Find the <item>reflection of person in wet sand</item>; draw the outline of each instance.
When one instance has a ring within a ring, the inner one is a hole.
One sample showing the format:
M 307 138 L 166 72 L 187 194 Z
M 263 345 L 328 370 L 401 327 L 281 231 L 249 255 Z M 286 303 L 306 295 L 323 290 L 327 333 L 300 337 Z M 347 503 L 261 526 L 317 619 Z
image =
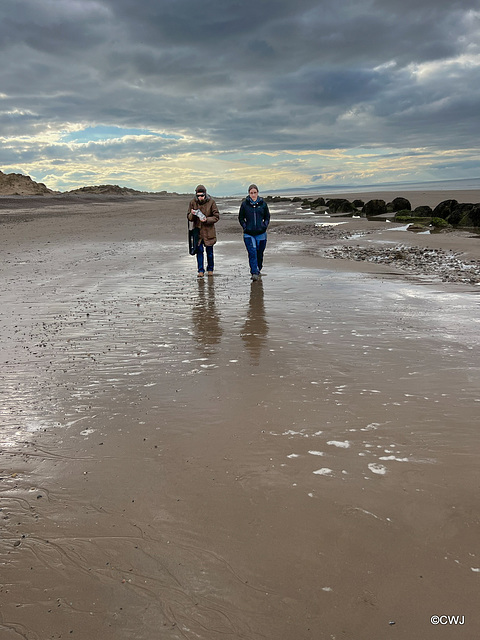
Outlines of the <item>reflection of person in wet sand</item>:
M 261 280 L 251 285 L 249 304 L 247 315 L 243 328 L 241 332 L 241 336 L 247 350 L 250 354 L 254 363 L 259 363 L 262 348 L 266 345 L 268 330 L 268 325 L 265 314 L 263 284 Z
M 192 311 L 192 318 L 193 330 L 195 338 L 200 344 L 206 347 L 217 344 L 220 342 L 223 331 L 220 322 L 220 316 L 217 309 L 215 299 L 214 278 L 209 278 L 207 282 L 204 280 L 198 280 L 198 295 L 195 301 Z

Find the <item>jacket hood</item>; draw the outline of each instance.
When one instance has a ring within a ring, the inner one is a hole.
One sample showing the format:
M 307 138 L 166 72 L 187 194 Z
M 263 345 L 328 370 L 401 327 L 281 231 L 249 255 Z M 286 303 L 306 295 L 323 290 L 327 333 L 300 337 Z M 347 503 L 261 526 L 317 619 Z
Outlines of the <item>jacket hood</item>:
M 264 201 L 262 197 L 260 196 L 259 195 L 256 201 L 254 201 L 249 197 L 251 196 L 248 196 L 244 199 L 253 205 L 255 206 L 261 204 L 263 204 Z

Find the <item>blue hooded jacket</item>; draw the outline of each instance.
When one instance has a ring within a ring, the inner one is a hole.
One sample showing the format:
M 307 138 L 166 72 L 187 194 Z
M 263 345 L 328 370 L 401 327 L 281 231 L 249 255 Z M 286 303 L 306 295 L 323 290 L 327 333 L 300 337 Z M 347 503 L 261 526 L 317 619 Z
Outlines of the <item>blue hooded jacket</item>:
M 260 197 L 254 202 L 248 195 L 242 202 L 240 208 L 238 218 L 240 223 L 246 234 L 254 236 L 259 235 L 266 232 L 270 219 L 270 214 L 267 203 Z

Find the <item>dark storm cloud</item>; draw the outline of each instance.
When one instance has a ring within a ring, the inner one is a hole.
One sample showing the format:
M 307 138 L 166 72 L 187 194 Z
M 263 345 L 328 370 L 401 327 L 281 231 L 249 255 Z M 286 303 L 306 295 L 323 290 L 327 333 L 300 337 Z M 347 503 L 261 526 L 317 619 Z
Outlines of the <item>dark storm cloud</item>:
M 470 145 L 480 102 L 478 62 L 440 68 L 450 58 L 479 55 L 477 2 L 473 1 L 351 0 L 344 2 L 305 0 L 222 2 L 215 0 L 69 0 L 19 0 L 2 4 L 0 11 L 0 51 L 3 59 L 0 74 L 0 136 L 38 134 L 39 130 L 70 123 L 101 124 L 183 132 L 187 136 L 211 141 L 216 150 L 242 150 L 307 149 L 374 145 L 403 146 L 405 142 L 449 148 Z M 432 63 L 431 80 L 416 73 L 417 66 Z M 90 149 L 102 157 L 110 145 Z M 181 143 L 170 143 L 172 149 L 185 150 Z M 152 142 L 143 141 L 147 153 Z

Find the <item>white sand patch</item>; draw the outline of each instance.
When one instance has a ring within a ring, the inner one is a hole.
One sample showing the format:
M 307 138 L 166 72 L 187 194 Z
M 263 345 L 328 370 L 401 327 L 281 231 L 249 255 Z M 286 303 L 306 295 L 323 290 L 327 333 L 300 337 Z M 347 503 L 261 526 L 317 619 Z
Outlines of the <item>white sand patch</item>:
M 332 474 L 333 472 L 333 470 L 329 468 L 322 468 L 313 472 L 314 474 L 319 475 L 327 476 Z
M 312 434 L 306 433 L 305 430 L 298 431 L 292 430 L 294 429 L 289 429 L 279 434 L 273 431 L 269 432 L 271 436 L 272 435 L 276 436 L 280 435 L 293 437 L 296 436 L 305 437 L 303 438 L 313 437 L 321 435 L 324 431 L 318 431 Z
M 380 475 L 385 475 L 387 471 L 386 467 L 383 465 L 378 464 L 374 463 L 369 463 L 368 466 L 369 470 L 373 473 Z
M 379 423 L 371 423 L 366 426 L 366 427 L 361 429 L 361 431 L 377 430 L 380 425 Z
M 325 454 L 324 452 L 312 450 L 309 450 L 308 453 L 312 455 L 319 456 L 324 456 Z
M 352 444 L 348 441 L 340 441 L 330 440 L 332 441 L 328 441 L 327 444 L 333 446 L 340 448 L 349 448 L 351 445 Z
M 316 227 L 337 226 L 342 224 L 346 224 L 346 222 L 318 222 L 316 223 L 315 224 L 315 228 Z
M 308 437 L 308 434 L 306 434 L 302 431 L 286 430 L 286 431 L 282 433 L 282 435 L 293 436 L 297 435 L 303 437 Z
M 358 508 L 357 506 L 356 510 L 380 520 L 382 520 L 382 518 L 371 512 L 361 508 Z

